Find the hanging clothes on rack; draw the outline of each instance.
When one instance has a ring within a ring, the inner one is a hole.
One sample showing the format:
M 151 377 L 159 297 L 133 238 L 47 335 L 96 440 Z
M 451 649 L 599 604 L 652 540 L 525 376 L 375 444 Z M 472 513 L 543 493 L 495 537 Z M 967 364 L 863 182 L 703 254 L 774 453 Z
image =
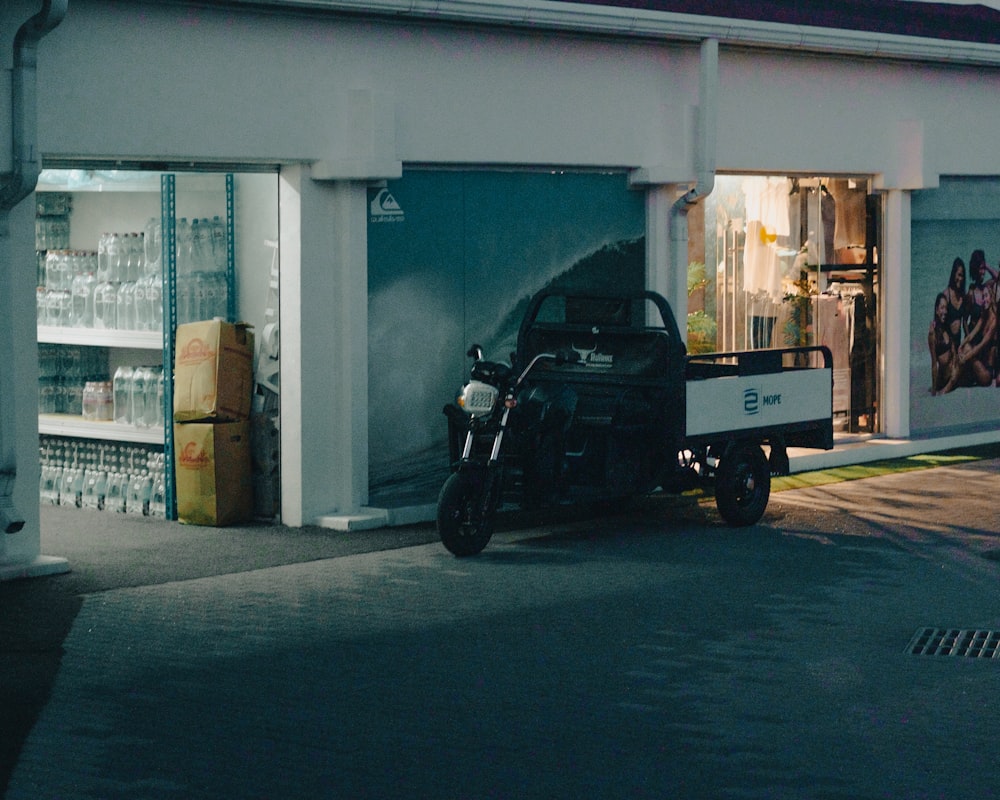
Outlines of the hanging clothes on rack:
M 746 218 L 746 242 L 744 250 L 744 266 L 743 289 L 752 294 L 763 291 L 775 299 L 780 298 L 784 264 L 781 252 L 788 249 L 790 231 L 789 218 L 789 182 L 787 178 L 751 177 L 743 180 L 742 189 L 745 198 Z
M 830 193 L 835 202 L 835 221 L 833 243 L 834 250 L 829 253 L 835 263 L 842 264 L 863 263 L 865 256 L 866 234 L 866 205 L 867 193 L 865 188 L 855 185 L 853 181 L 845 179 L 830 179 L 829 184 Z

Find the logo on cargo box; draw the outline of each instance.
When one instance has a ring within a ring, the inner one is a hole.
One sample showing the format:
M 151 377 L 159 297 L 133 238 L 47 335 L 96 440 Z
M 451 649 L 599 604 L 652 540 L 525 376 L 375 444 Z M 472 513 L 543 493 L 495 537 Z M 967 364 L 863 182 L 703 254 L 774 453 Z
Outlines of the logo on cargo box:
M 763 408 L 780 406 L 782 395 L 779 393 L 764 394 L 759 388 L 749 388 L 744 390 L 744 413 L 747 415 L 757 415 Z
M 204 339 L 196 337 L 187 341 L 178 356 L 178 360 L 182 363 L 195 363 L 206 360 L 215 358 L 216 353 Z
M 197 442 L 189 442 L 180 451 L 178 459 L 180 466 L 191 469 L 199 469 L 210 464 L 210 458 L 203 449 L 199 447 Z

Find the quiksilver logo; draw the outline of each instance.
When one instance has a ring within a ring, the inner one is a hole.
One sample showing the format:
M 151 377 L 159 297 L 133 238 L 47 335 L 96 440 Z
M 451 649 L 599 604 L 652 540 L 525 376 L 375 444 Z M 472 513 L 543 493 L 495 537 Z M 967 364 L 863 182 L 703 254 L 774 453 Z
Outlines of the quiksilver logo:
M 383 188 L 378 191 L 371 201 L 370 206 L 370 220 L 373 222 L 400 222 L 404 221 L 404 214 L 403 210 L 393 195 L 387 189 Z

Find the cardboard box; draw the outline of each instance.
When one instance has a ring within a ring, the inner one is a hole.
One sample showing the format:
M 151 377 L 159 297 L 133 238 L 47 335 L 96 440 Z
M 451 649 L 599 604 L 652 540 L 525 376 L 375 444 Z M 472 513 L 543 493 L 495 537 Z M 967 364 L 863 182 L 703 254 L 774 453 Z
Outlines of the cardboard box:
M 223 422 L 244 420 L 249 417 L 253 387 L 254 340 L 252 327 L 245 323 L 229 323 L 218 319 L 184 324 L 177 328 L 174 371 L 174 422 Z
M 250 424 L 246 421 L 226 423 L 190 423 L 174 425 L 175 477 L 178 518 L 182 523 L 215 526 L 223 526 L 252 520 L 254 507 L 251 462 Z

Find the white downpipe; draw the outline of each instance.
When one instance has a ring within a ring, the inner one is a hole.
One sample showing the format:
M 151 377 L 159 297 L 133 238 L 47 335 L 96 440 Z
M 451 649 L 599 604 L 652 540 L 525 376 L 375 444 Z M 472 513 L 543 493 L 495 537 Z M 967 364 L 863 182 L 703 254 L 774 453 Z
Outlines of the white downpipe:
M 671 278 L 674 288 L 669 299 L 677 317 L 682 336 L 686 339 L 688 248 L 688 210 L 713 191 L 715 183 L 718 95 L 718 64 L 719 44 L 717 39 L 707 39 L 701 44 L 699 86 L 699 97 L 697 110 L 694 149 L 696 183 L 672 205 L 670 216 L 670 248 L 673 266 Z

